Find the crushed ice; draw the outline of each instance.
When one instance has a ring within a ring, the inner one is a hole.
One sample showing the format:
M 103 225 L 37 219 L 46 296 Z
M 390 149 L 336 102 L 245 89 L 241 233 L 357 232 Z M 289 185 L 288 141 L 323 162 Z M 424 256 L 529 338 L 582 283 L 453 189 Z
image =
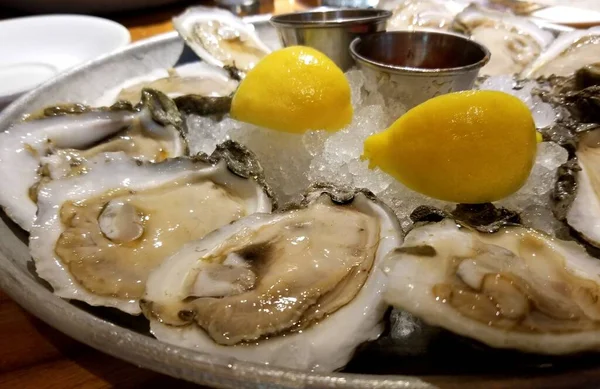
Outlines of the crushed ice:
M 537 96 L 533 96 L 531 92 L 537 87 L 537 83 L 532 80 L 527 80 L 516 82 L 510 75 L 490 76 L 478 86 L 478 89 L 485 90 L 496 90 L 511 94 L 522 100 L 530 109 L 534 118 L 535 124 L 538 129 L 549 126 L 555 122 L 556 118 L 556 113 L 552 106 L 544 102 Z
M 375 81 L 368 79 L 361 71 L 353 69 L 346 73 L 351 87 L 353 105 L 355 112 L 352 123 L 346 129 L 333 133 L 327 133 L 323 131 L 309 132 L 303 135 L 277 132 L 233 120 L 229 118 L 218 121 L 206 117 L 192 116 L 188 118 L 190 151 L 210 154 L 218 144 L 228 139 L 239 141 L 256 153 L 264 168 L 266 177 L 282 202 L 293 200 L 312 182 L 323 181 L 369 189 L 394 209 L 405 229 L 410 226 L 409 214 L 419 205 L 430 205 L 450 209 L 453 205 L 424 196 L 409 189 L 378 169 L 370 170 L 367 162 L 360 159 L 365 138 L 386 128 L 406 111 L 404 107 L 386 98 L 387 93 L 384 85 L 377 85 Z M 567 152 L 557 144 L 545 142 L 539 145 L 535 166 L 527 182 L 518 192 L 503 200 L 498 204 L 520 212 L 526 224 L 545 231 L 552 232 L 560 228 L 560 223 L 553 218 L 550 209 L 550 196 L 557 168 L 567 160 Z M 541 128 L 552 124 L 556 118 L 553 108 L 530 93 L 537 83 L 525 81 L 517 85 L 510 76 L 488 77 L 478 88 L 504 91 L 521 99 L 532 111 L 537 127 Z

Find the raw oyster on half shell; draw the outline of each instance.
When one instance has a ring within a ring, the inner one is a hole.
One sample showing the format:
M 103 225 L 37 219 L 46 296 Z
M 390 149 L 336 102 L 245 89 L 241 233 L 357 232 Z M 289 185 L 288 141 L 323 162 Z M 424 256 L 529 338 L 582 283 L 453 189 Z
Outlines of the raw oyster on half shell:
M 586 30 L 575 30 L 561 35 L 555 40 L 519 75 L 523 78 L 536 78 L 542 76 L 571 76 L 577 70 L 585 65 L 600 62 L 600 27 L 593 27 Z
M 237 89 L 238 82 L 232 79 L 226 70 L 202 62 L 195 62 L 169 69 L 157 69 L 143 76 L 131 79 L 116 87 L 109 90 L 95 103 L 99 106 L 111 105 L 119 101 L 128 101 L 134 104 L 139 102 L 142 90 L 148 88 L 162 92 L 177 102 L 177 98 L 186 95 L 196 95 L 208 97 L 224 97 L 229 96 Z
M 503 12 L 486 9 L 476 5 L 471 5 L 457 15 L 452 26 L 453 30 L 466 34 L 476 41 L 486 46 L 491 51 L 491 58 L 488 64 L 481 69 L 481 74 L 488 75 L 513 74 L 519 73 L 539 56 L 547 45 L 553 40 L 553 36 L 550 32 L 543 30 L 528 19 Z
M 198 6 L 189 8 L 184 13 L 172 19 L 175 28 L 186 43 L 201 59 L 212 65 L 227 68 L 234 68 L 244 73 L 254 67 L 257 62 L 271 51 L 261 40 L 254 30 L 254 26 L 245 23 L 228 11 L 221 9 Z
M 428 29 L 444 30 L 449 30 L 456 15 L 464 9 L 465 5 L 453 1 L 433 0 L 405 0 L 396 5 L 393 11 L 392 17 L 387 22 L 387 31 Z
M 37 118 L 17 123 L 0 135 L 0 180 L 3 184 L 3 189 L 0 193 L 0 204 L 11 218 L 24 229 L 29 231 L 36 214 L 36 188 L 41 179 L 56 179 L 71 174 L 79 174 L 89 170 L 86 160 L 100 153 L 122 151 L 134 158 L 144 161 L 158 162 L 169 158 L 187 154 L 187 144 L 183 134 L 183 120 L 174 102 L 160 92 L 145 89 L 142 94 L 142 101 L 135 109 L 127 104 L 119 104 L 106 108 L 92 108 L 78 104 L 48 108 Z
M 492 347 L 513 349 L 540 354 L 565 354 L 600 349 L 600 307 L 597 302 L 600 291 L 600 263 L 575 242 L 559 240 L 531 229 L 516 225 L 501 227 L 496 233 L 483 233 L 464 226 L 452 219 L 445 219 L 440 222 L 417 226 L 407 234 L 403 246 L 385 259 L 385 271 L 389 279 L 385 298 L 387 302 L 422 319 L 427 323 L 479 341 Z
M 301 204 L 275 214 L 258 214 L 241 219 L 185 246 L 156 269 L 149 278 L 142 306 L 145 314 L 151 321 L 151 332 L 161 341 L 209 353 L 278 366 L 323 371 L 333 371 L 347 363 L 357 345 L 364 341 L 377 338 L 383 330 L 382 321 L 386 306 L 381 299 L 385 278 L 379 266 L 382 258 L 401 243 L 400 227 L 393 212 L 374 198 L 370 192 L 339 190 L 329 186 L 316 186 L 309 190 Z
M 556 109 L 560 111 L 560 120 L 554 125 L 543 130 L 544 137 L 557 143 L 569 151 L 569 160 L 558 168 L 552 196 L 552 208 L 554 215 L 558 220 L 566 222 L 576 233 L 572 235 L 596 247 L 600 247 L 600 77 L 597 63 L 579 68 L 574 74 L 568 77 L 554 76 L 540 79 L 541 85 L 539 95 Z
M 563 219 L 575 230 L 580 234 L 583 239 L 596 247 L 600 247 L 600 130 L 596 129 L 577 134 L 578 140 L 574 158 L 561 167 L 555 188 L 554 197 L 557 202 L 555 213 L 559 219 Z
M 216 229 L 256 212 L 270 212 L 272 205 L 269 189 L 263 181 L 261 167 L 250 152 L 234 142 L 230 141 L 218 147 L 211 157 L 179 157 L 156 163 L 144 163 L 128 157 L 123 153 L 100 154 L 88 162 L 93 167 L 88 173 L 49 182 L 40 187 L 38 197 L 38 217 L 30 233 L 30 250 L 39 276 L 49 282 L 55 294 L 63 298 L 80 300 L 92 305 L 111 306 L 132 314 L 140 313 L 138 301 L 144 294 L 148 274 L 166 258 L 186 243 L 195 240 Z

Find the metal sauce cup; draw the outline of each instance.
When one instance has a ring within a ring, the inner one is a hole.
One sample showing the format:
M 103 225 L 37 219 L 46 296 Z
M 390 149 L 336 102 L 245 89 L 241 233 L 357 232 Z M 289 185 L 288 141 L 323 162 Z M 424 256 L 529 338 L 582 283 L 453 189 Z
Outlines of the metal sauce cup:
M 480 70 L 490 59 L 490 51 L 479 43 L 457 34 L 432 31 L 398 31 L 378 33 L 357 38 L 350 45 L 350 53 L 361 69 L 369 76 L 374 76 L 379 85 L 386 85 L 386 90 L 391 92 L 391 98 L 397 99 L 409 109 L 433 97 L 452 92 L 471 89 Z
M 284 46 L 302 45 L 312 47 L 322 52 L 335 62 L 344 71 L 353 66 L 354 62 L 349 52 L 349 46 L 353 39 L 363 34 L 373 33 L 385 30 L 386 22 L 391 15 L 390 11 L 375 9 L 341 9 L 337 10 L 303 12 L 278 15 L 271 18 L 271 24 L 275 27 Z

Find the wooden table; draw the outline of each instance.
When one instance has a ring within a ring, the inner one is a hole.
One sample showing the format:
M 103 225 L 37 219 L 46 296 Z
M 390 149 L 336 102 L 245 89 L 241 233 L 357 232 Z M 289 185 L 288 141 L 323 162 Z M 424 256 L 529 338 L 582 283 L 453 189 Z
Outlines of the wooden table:
M 39 389 L 59 389 L 80 388 L 89 389 L 112 388 L 144 388 L 157 387 L 202 388 L 197 386 L 137 367 L 99 352 L 60 333 L 27 313 L 0 290 L 0 388 Z M 600 368 L 585 368 L 577 372 L 559 373 L 547 373 L 537 376 L 474 377 L 458 380 L 454 377 L 433 376 L 425 377 L 426 380 L 443 388 L 451 389 L 479 388 L 484 386 L 488 389 L 529 388 L 563 388 L 582 387 L 597 388 L 600 381 Z M 127 26 L 134 41 L 172 30 L 171 17 L 179 13 L 193 2 L 185 1 L 174 6 L 107 16 Z M 306 0 L 305 4 L 290 0 L 276 0 L 271 4 L 266 4 L 261 7 L 262 12 L 282 13 L 317 5 L 317 0 Z M 17 12 L 0 8 L 0 19 L 23 15 Z

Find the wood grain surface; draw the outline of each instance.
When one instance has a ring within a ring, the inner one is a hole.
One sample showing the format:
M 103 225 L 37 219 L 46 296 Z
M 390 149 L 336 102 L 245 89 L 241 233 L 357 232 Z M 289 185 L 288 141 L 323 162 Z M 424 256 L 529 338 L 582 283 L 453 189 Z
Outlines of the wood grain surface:
M 159 387 L 182 388 L 203 388 L 137 367 L 99 352 L 60 333 L 24 311 L 0 290 L 0 388 L 37 389 L 64 389 L 77 388 L 90 389 L 113 388 L 148 388 Z M 446 389 L 484 388 L 491 389 L 526 388 L 600 388 L 600 368 L 588 367 L 574 371 L 546 372 L 536 375 L 481 377 L 427 376 L 422 379 Z M 182 1 L 176 5 L 153 9 L 105 16 L 123 24 L 128 28 L 134 41 L 172 30 L 171 18 L 190 5 L 199 3 Z M 266 3 L 261 6 L 261 12 L 282 13 L 318 5 L 314 0 L 302 4 L 293 0 L 275 0 L 274 3 Z M 22 16 L 19 12 L 0 8 L 0 19 Z

